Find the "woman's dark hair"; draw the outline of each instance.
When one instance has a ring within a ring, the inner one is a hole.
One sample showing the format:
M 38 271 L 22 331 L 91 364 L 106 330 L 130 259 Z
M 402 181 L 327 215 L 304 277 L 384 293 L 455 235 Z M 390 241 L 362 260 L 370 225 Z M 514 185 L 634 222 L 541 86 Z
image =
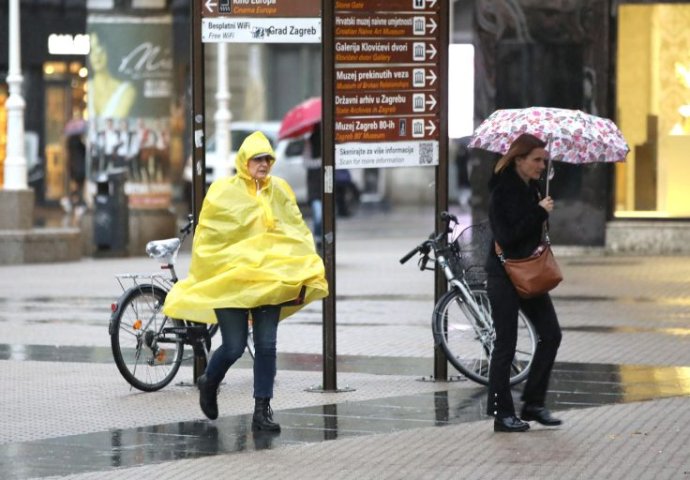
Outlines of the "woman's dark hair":
M 547 143 L 529 133 L 523 133 L 513 141 L 507 153 L 499 160 L 494 168 L 494 173 L 499 173 L 506 169 L 509 165 L 513 164 L 516 158 L 526 156 L 533 150 L 536 148 L 545 148 Z

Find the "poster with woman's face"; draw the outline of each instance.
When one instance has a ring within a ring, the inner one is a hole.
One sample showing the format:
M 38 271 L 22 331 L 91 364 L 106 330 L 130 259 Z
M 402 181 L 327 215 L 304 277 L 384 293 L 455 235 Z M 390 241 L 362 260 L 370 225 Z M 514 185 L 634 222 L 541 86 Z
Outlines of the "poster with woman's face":
M 90 40 L 90 52 L 88 56 L 88 142 L 90 178 L 96 181 L 105 174 L 123 174 L 126 178 L 126 189 L 131 207 L 163 207 L 170 202 L 170 182 L 176 175 L 171 170 L 170 147 L 171 141 L 170 120 L 173 91 L 172 21 L 170 16 L 152 17 L 119 17 L 92 15 L 87 18 L 87 30 Z

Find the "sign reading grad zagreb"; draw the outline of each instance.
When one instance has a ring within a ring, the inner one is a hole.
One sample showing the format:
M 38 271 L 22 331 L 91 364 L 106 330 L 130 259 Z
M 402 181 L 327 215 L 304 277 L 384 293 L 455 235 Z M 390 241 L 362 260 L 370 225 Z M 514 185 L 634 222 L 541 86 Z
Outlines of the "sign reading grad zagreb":
M 202 43 L 321 43 L 320 0 L 195 0 L 201 2 L 202 19 L 201 24 Z
M 335 0 L 333 57 L 334 62 L 335 168 L 370 168 L 431 165 L 439 164 L 441 106 L 439 73 L 440 69 L 440 12 L 437 0 Z

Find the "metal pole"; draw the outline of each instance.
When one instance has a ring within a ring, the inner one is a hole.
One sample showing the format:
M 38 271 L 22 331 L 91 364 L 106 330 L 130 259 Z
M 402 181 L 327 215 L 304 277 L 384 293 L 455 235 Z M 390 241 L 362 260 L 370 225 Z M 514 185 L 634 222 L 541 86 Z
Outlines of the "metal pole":
M 323 76 L 322 127 L 322 165 L 323 171 L 322 194 L 323 213 L 322 242 L 326 275 L 329 287 L 329 296 L 323 300 L 323 391 L 337 391 L 336 344 L 336 290 L 335 259 L 336 235 L 334 182 L 334 113 L 333 109 L 334 95 L 334 4 L 331 0 L 322 0 L 322 39 L 323 43 L 322 60 Z
M 19 0 L 10 0 L 9 5 L 9 68 L 7 78 L 9 96 L 6 101 L 7 119 L 7 135 L 6 158 L 4 164 L 4 190 L 27 190 L 27 166 L 24 141 L 24 119 L 25 101 L 22 95 L 22 89 L 23 77 L 21 73 L 20 13 Z
M 442 101 L 440 113 L 439 164 L 436 168 L 436 197 L 435 201 L 436 219 L 436 231 L 441 231 L 445 226 L 440 217 L 440 212 L 448 210 L 448 106 L 447 101 Z M 448 99 L 448 54 L 449 32 L 449 21 L 440 21 L 439 64 L 440 98 Z M 448 378 L 447 358 L 438 344 L 434 349 L 434 379 L 447 382 Z M 437 266 L 435 272 L 435 304 L 447 290 L 447 281 L 443 273 Z M 449 19 L 449 0 L 441 0 L 440 19 Z
M 192 168 L 193 172 L 192 193 L 192 204 L 195 226 L 198 222 L 205 192 L 205 107 L 204 88 L 205 84 L 204 69 L 204 46 L 201 40 L 201 8 L 202 2 L 192 1 L 190 5 L 191 11 L 190 18 L 192 23 L 190 30 L 191 37 L 190 42 L 192 46 L 191 52 L 192 94 Z M 195 355 L 193 367 L 193 380 L 195 384 L 206 368 L 207 359 L 204 351 L 197 345 L 194 349 Z
M 190 1 L 191 37 L 190 42 L 192 46 L 191 51 L 192 89 L 192 169 L 193 173 L 192 192 L 192 202 L 195 225 L 198 222 L 201 208 L 205 194 L 206 175 L 205 170 L 205 103 L 204 88 L 205 84 L 204 69 L 204 46 L 201 40 L 201 8 L 202 2 Z
M 217 108 L 214 117 L 215 125 L 216 153 L 220 159 L 223 159 L 222 165 L 227 166 L 227 173 L 229 173 L 231 166 L 227 164 L 231 148 L 230 124 L 232 116 L 229 106 L 229 102 L 231 96 L 228 85 L 228 68 L 227 55 L 228 47 L 226 43 L 217 43 L 217 90 L 216 94 Z

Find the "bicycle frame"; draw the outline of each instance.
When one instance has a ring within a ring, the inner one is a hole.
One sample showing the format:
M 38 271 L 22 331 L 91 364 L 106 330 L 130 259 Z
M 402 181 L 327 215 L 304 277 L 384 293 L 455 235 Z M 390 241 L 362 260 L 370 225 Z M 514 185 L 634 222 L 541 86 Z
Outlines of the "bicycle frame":
M 490 306 L 480 306 L 476 301 L 469 285 L 466 281 L 464 271 L 456 272 L 447 257 L 460 253 L 453 251 L 453 247 L 448 241 L 447 237 L 451 219 L 457 223 L 457 219 L 452 215 L 445 212 L 440 217 L 445 221 L 446 227 L 444 232 L 436 235 L 432 234 L 430 238 L 410 252 L 400 260 L 401 264 L 406 262 L 417 253 L 423 253 L 419 264 L 421 270 L 433 270 L 427 267 L 428 260 L 433 260 L 447 279 L 449 285 L 460 292 L 464 304 L 460 307 L 471 315 L 476 335 L 483 336 L 479 329 L 492 328 L 491 317 Z M 428 256 L 433 251 L 433 259 Z

